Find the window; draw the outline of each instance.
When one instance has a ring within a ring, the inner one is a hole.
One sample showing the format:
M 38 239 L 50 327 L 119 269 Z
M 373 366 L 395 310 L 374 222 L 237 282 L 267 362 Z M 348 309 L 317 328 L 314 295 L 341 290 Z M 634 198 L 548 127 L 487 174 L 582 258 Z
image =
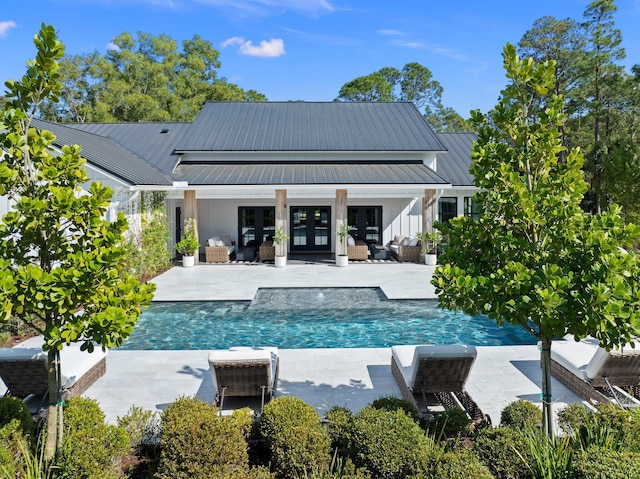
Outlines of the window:
M 447 223 L 453 218 L 457 216 L 457 197 L 441 197 L 438 202 L 438 218 L 441 223 Z
M 481 203 L 478 202 L 472 199 L 472 197 L 464 197 L 464 215 L 470 218 L 474 221 L 478 220 L 482 211 Z
M 239 207 L 238 212 L 238 229 L 239 247 L 251 245 L 257 246 L 271 237 L 272 237 L 275 231 L 275 207 Z
M 373 207 L 348 207 L 348 220 L 349 232 L 355 239 L 364 241 L 368 244 L 382 244 L 382 207 L 378 206 Z

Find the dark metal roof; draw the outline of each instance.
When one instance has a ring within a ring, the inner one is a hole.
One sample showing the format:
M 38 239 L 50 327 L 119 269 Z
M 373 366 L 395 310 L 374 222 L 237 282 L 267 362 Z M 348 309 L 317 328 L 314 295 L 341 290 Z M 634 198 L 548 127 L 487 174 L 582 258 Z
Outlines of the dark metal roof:
M 316 164 L 225 164 L 207 165 L 181 164 L 176 170 L 173 176 L 177 181 L 186 181 L 191 185 L 237 186 L 242 185 L 330 185 L 336 184 L 383 185 L 391 184 L 396 185 L 448 184 L 449 182 L 421 163 L 390 164 Z
M 192 123 L 178 122 L 133 122 L 129 123 L 69 123 L 64 125 L 113 139 L 124 147 L 150 162 L 166 174 L 170 174 L 178 161 L 178 158 L 174 151 L 176 145 L 187 130 L 191 127 Z
M 51 131 L 56 137 L 55 145 L 59 147 L 66 145 L 78 144 L 82 146 L 81 154 L 89 163 L 118 178 L 127 183 L 139 185 L 172 185 L 172 180 L 166 175 L 144 159 L 125 148 L 113 139 L 72 128 L 63 124 L 34 119 L 33 124 L 37 128 Z
M 207 102 L 189 130 L 176 145 L 176 152 L 199 151 L 221 152 L 226 151 L 412 151 L 420 152 L 445 150 L 437 135 L 412 103 L 401 102 Z
M 437 173 L 441 176 L 446 179 L 454 186 L 474 186 L 474 178 L 469 171 L 471 160 L 471 151 L 473 144 L 477 139 L 476 133 L 439 133 L 438 136 L 447 149 L 447 153 L 439 153 L 437 156 Z

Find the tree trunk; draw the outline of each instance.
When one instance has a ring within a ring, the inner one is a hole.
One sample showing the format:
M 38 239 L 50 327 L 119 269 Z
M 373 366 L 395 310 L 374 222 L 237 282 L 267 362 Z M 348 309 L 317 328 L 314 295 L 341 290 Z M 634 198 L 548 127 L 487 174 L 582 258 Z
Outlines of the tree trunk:
M 60 356 L 58 350 L 48 351 L 48 394 L 49 398 L 46 437 L 44 453 L 44 457 L 45 461 L 50 462 L 55 456 L 56 452 L 62 441 L 62 401 L 61 386 L 60 363 Z
M 550 357 L 551 347 L 551 338 L 543 334 L 541 338 L 541 345 L 542 383 L 543 425 L 543 429 L 549 437 L 553 437 L 554 433 L 553 426 L 552 399 L 551 376 L 551 361 Z

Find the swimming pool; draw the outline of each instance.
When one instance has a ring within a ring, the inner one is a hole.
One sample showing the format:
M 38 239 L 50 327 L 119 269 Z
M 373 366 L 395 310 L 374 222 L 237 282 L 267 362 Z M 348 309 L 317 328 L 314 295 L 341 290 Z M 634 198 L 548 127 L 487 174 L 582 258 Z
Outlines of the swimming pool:
M 536 344 L 536 339 L 521 328 L 509 325 L 499 327 L 492 321 L 480 316 L 473 317 L 438 308 L 436 300 L 388 300 L 378 288 L 294 288 L 280 289 L 260 289 L 253 301 L 163 302 L 153 303 L 142 315 L 133 333 L 120 349 L 127 350 L 179 350 L 226 349 L 232 346 L 276 346 L 282 348 L 341 348 L 386 347 L 399 344 L 467 344 L 480 346 L 526 344 Z

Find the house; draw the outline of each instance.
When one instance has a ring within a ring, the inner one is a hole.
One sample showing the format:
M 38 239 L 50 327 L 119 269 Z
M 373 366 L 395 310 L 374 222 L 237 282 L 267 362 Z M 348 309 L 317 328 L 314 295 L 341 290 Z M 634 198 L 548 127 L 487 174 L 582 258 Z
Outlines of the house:
M 56 145 L 81 144 L 89 178 L 109 184 L 115 191 L 111 214 L 125 210 L 135 228 L 139 192 L 161 191 L 166 193 L 166 202 L 173 243 L 179 238 L 185 218 L 195 218 L 201 243 L 215 235 L 230 235 L 239 247 L 261 243 L 271 236 L 279 225 L 290 235 L 289 252 L 335 252 L 338 224 L 347 223 L 353 236 L 372 244 L 385 244 L 398 235 L 412 235 L 421 230 L 429 230 L 436 219 L 443 221 L 458 215 L 477 213 L 470 197 L 477 191 L 469 173 L 470 149 L 477 136 L 470 133 L 439 134 L 434 132 L 413 104 L 402 102 L 211 102 L 205 104 L 197 118 L 191 123 L 167 122 L 94 124 L 88 123 L 59 124 L 35 120 L 35 126 L 52 131 L 57 136 Z

